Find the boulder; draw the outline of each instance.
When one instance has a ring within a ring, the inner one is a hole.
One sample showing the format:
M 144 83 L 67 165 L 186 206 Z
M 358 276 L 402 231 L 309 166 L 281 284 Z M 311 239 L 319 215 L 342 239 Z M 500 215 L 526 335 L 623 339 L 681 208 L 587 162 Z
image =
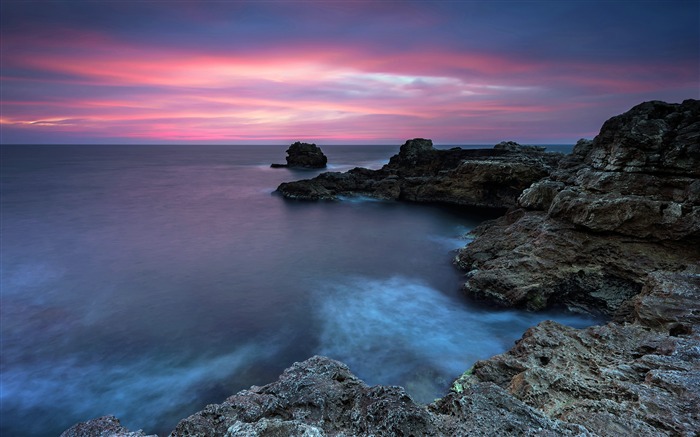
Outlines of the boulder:
M 276 168 L 284 167 L 295 168 L 325 168 L 327 164 L 327 158 L 319 147 L 315 144 L 296 142 L 295 141 L 287 150 L 286 164 L 272 164 L 271 167 Z

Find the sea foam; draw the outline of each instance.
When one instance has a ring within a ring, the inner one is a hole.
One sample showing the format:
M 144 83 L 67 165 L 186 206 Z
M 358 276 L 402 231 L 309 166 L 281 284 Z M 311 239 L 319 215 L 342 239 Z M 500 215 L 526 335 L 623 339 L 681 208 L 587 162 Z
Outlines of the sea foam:
M 346 362 L 353 372 L 370 384 L 403 385 L 416 400 L 428 402 L 445 393 L 451 381 L 479 360 L 507 350 L 529 326 L 550 318 L 575 326 L 587 326 L 592 322 L 577 316 L 554 314 L 535 314 L 512 311 L 487 310 L 472 307 L 466 302 L 450 297 L 414 278 L 396 276 L 389 279 L 358 277 L 347 278 L 325 288 L 320 298 L 317 313 L 321 328 L 319 353 Z

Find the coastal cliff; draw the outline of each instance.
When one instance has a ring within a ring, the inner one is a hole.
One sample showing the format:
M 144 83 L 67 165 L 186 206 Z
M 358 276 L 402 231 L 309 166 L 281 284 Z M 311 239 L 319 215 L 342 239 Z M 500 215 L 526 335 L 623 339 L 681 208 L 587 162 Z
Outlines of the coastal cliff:
M 510 209 L 505 215 L 474 230 L 474 241 L 458 252 L 454 263 L 465 272 L 464 290 L 469 296 L 505 306 L 535 310 L 556 307 L 607 317 L 607 324 L 577 330 L 548 320 L 530 328 L 509 352 L 478 362 L 453 382 L 449 394 L 426 406 L 415 403 L 402 387 L 367 386 L 343 364 L 320 356 L 290 366 L 275 383 L 244 390 L 181 421 L 170 436 L 470 435 L 685 436 L 700 434 L 700 114 L 700 101 L 688 100 L 679 105 L 649 101 L 607 121 L 594 140 L 580 140 L 570 155 L 562 156 L 505 142 L 490 150 L 435 150 L 429 140 L 411 140 L 380 170 L 355 169 L 345 173 L 325 173 L 314 179 L 280 185 L 278 191 L 287 197 L 301 199 L 332 199 L 349 194 L 399 200 L 437 202 Z M 108 435 L 140 436 L 121 427 L 115 418 L 101 418 L 71 427 L 64 437 L 99 435 L 99 429 L 118 429 Z

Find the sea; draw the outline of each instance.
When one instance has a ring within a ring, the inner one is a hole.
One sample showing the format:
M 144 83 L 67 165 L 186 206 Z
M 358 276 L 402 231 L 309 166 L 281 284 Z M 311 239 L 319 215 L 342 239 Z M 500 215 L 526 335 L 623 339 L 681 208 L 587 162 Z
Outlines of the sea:
M 104 415 L 116 415 L 127 428 L 166 436 L 180 420 L 243 389 L 273 382 L 288 366 L 317 354 L 340 360 L 369 385 L 402 385 L 416 401 L 427 403 L 447 393 L 452 381 L 479 360 L 508 350 L 528 327 L 548 318 L 579 328 L 597 321 L 568 313 L 532 313 L 492 308 L 472 302 L 459 291 L 463 274 L 452 265 L 456 250 L 469 243 L 468 231 L 498 213 L 475 209 L 353 198 L 330 202 L 291 201 L 273 193 L 281 182 L 313 177 L 323 171 L 345 171 L 357 166 L 378 169 L 398 152 L 399 146 L 323 146 L 330 165 L 326 170 L 271 169 L 269 164 L 284 162 L 287 146 L 161 145 L 26 145 L 1 147 L 0 261 L 1 285 L 1 436 L 56 436 L 75 423 Z M 554 147 L 565 152 L 572 146 Z

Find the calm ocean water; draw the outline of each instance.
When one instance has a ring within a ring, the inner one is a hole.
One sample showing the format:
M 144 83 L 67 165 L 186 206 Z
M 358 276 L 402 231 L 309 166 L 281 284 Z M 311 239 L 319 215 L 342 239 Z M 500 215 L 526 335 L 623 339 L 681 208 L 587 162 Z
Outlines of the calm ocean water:
M 569 315 L 533 314 L 476 307 L 459 293 L 460 275 L 452 266 L 453 250 L 467 243 L 461 236 L 487 217 L 483 213 L 442 207 L 353 199 L 337 202 L 308 203 L 289 201 L 271 194 L 280 182 L 315 176 L 318 172 L 268 168 L 271 162 L 284 162 L 285 146 L 3 146 L 1 174 L 2 436 L 55 436 L 76 422 L 107 414 L 117 415 L 126 427 L 165 434 L 181 419 L 242 389 L 273 382 L 285 367 L 318 353 L 342 360 L 369 384 L 403 384 L 416 400 L 427 402 L 445 393 L 451 381 L 478 360 L 507 350 L 527 327 L 550 317 L 578 327 L 592 321 Z M 343 171 L 358 165 L 377 169 L 398 151 L 398 146 L 326 146 L 331 170 Z

